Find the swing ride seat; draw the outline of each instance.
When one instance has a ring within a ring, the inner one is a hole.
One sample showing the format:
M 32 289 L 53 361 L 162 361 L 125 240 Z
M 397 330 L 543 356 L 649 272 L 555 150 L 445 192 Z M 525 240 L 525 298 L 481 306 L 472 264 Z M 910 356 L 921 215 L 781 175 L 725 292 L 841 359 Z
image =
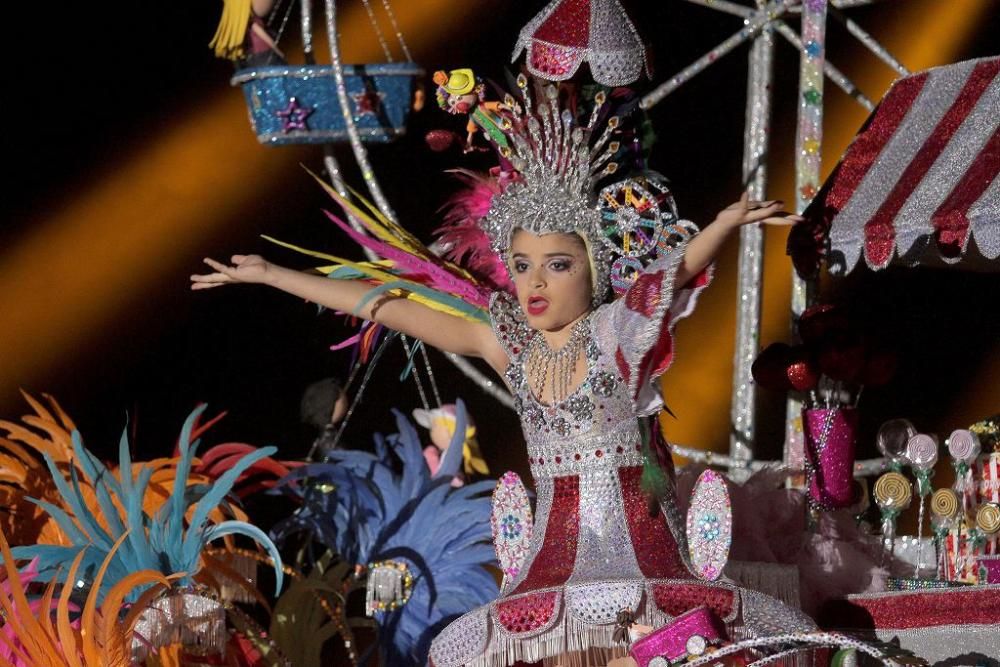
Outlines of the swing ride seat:
M 248 108 L 252 127 L 260 143 L 274 145 L 299 144 L 319 144 L 344 141 L 349 139 L 337 93 L 333 69 L 331 65 L 310 65 L 298 66 L 281 65 L 239 69 L 230 82 L 242 87 Z M 363 142 L 387 143 L 404 134 L 416 80 L 425 72 L 413 62 L 344 65 L 343 69 L 347 93 L 351 101 L 354 122 Z

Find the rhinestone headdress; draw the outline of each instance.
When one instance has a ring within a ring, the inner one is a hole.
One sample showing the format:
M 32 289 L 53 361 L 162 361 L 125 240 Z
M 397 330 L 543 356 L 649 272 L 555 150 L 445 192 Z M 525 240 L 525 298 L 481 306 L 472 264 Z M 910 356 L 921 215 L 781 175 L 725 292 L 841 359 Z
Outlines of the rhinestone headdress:
M 490 210 L 482 224 L 490 239 L 494 251 L 507 261 L 514 229 L 520 228 L 537 235 L 556 233 L 577 233 L 587 244 L 592 262 L 593 295 L 592 303 L 595 307 L 603 302 L 609 286 L 609 275 L 612 253 L 603 241 L 601 212 L 592 204 L 593 185 L 600 179 L 615 172 L 618 166 L 612 159 L 620 149 L 620 142 L 610 140 L 619 123 L 619 117 L 610 118 L 599 136 L 593 141 L 596 122 L 605 101 L 604 92 L 596 94 L 594 109 L 586 126 L 577 124 L 571 111 L 560 108 L 558 91 L 555 86 L 545 86 L 543 99 L 532 110 L 527 78 L 521 75 L 517 82 L 522 94 L 523 105 L 508 94 L 504 103 L 511 113 L 501 121 L 501 128 L 508 139 L 508 145 L 497 148 L 516 170 L 520 176 L 494 198 Z

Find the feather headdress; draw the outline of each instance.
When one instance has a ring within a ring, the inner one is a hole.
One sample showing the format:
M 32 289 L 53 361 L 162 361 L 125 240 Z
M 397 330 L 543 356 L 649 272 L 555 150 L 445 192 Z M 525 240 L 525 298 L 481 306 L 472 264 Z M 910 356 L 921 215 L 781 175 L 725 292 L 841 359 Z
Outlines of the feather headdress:
M 462 441 L 465 431 L 465 410 L 459 401 L 455 437 L 434 477 L 427 468 L 417 430 L 397 411 L 396 415 L 398 433 L 387 437 L 375 436 L 375 453 L 340 450 L 331 452 L 329 462 L 308 465 L 295 471 L 282 486 L 303 500 L 303 507 L 273 531 L 279 541 L 301 531 L 310 532 L 336 551 L 343 560 L 366 567 L 389 560 L 402 564 L 413 579 L 407 602 L 394 610 L 375 613 L 380 630 L 379 647 L 386 665 L 424 665 L 432 637 L 446 621 L 494 598 L 499 591 L 495 579 L 485 567 L 495 563 L 489 518 L 491 509 L 490 494 L 495 483 L 488 480 L 453 489 L 450 483 L 462 462 Z M 308 488 L 300 482 L 309 479 Z
M 110 587 L 101 605 L 99 591 L 104 588 L 104 578 L 118 549 L 126 539 L 125 534 L 113 545 L 94 577 L 94 582 L 81 610 L 72 601 L 84 555 L 82 551 L 73 559 L 64 578 L 59 582 L 61 589 L 56 600 L 56 580 L 51 580 L 40 599 L 30 600 L 26 592 L 28 585 L 37 575 L 33 570 L 25 577 L 15 567 L 15 558 L 4 536 L 0 532 L 0 549 L 7 577 L 0 595 L 0 610 L 3 614 L 4 624 L 0 637 L 0 667 L 84 667 L 127 667 L 132 664 L 129 648 L 133 626 L 147 601 L 171 585 L 169 578 L 154 570 L 133 571 Z M 141 588 L 148 590 L 126 615 L 122 615 L 123 603 L 130 593 Z
M 277 587 L 281 585 L 280 555 L 271 540 L 257 527 L 240 520 L 217 521 L 212 518 L 238 478 L 256 462 L 275 452 L 274 447 L 263 448 L 243 457 L 213 483 L 191 487 L 188 479 L 199 442 L 190 439 L 196 418 L 205 410 L 203 405 L 188 417 L 180 438 L 180 456 L 176 463 L 171 493 L 159 510 L 151 514 L 143 510 L 157 466 L 132 463 L 127 433 L 123 433 L 119 447 L 120 465 L 117 476 L 84 447 L 78 431 L 72 433 L 73 455 L 83 474 L 75 466 L 69 469 L 69 480 L 48 454 L 45 459 L 53 481 L 61 496 L 61 504 L 29 498 L 49 514 L 69 540 L 67 545 L 37 545 L 16 547 L 12 552 L 16 558 L 38 559 L 38 581 L 51 581 L 59 570 L 78 560 L 80 579 L 90 585 L 96 585 L 94 575 L 103 562 L 106 575 L 100 595 L 131 573 L 143 570 L 156 570 L 166 575 L 183 574 L 181 583 L 189 583 L 201 568 L 201 550 L 211 541 L 232 534 L 242 534 L 262 545 L 276 564 Z M 84 478 L 94 491 L 96 502 L 89 504 L 80 482 Z

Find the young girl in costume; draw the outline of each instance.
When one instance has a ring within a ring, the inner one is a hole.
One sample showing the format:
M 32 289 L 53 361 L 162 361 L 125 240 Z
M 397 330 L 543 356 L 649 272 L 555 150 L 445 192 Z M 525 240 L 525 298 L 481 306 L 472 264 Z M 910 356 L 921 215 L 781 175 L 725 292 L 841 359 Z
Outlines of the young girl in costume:
M 448 281 L 466 274 L 421 251 L 400 252 L 400 229 L 389 222 L 366 221 L 396 272 L 340 261 L 349 277 L 366 271 L 367 280 L 334 280 L 287 269 L 254 255 L 233 255 L 230 265 L 206 258 L 214 273 L 192 276 L 194 290 L 236 283 L 262 283 L 333 309 L 355 313 L 451 353 L 482 358 L 508 383 L 522 421 L 537 498 L 532 546 L 517 575 L 507 582 L 499 599 L 457 619 L 436 638 L 430 654 L 435 667 L 466 665 L 501 667 L 519 661 L 602 665 L 628 650 L 616 629 L 624 622 L 659 628 L 671 617 L 704 605 L 744 638 L 812 628 L 811 620 L 774 599 L 723 581 L 700 581 L 691 571 L 683 521 L 671 488 L 659 498 L 659 511 L 653 511 L 641 485 L 650 419 L 664 406 L 654 381 L 669 367 L 673 354 L 672 331 L 677 321 L 691 313 L 698 293 L 710 282 L 710 265 L 725 242 L 744 224 L 792 224 L 800 218 L 781 213 L 781 202 L 740 200 L 722 210 L 697 236 L 646 265 L 621 297 L 608 303 L 611 252 L 603 230 L 608 218 L 591 200 L 595 181 L 615 172 L 617 117 L 608 118 L 604 131 L 596 131 L 604 100 L 601 95 L 588 122 L 578 124 L 570 110 L 563 111 L 555 87 L 533 108 L 527 83 L 520 80 L 524 104 L 509 97 L 503 104 L 511 110 L 501 126 L 509 142 L 499 151 L 516 171 L 494 184 L 489 209 L 481 224 L 512 279 L 516 292 L 494 291 L 488 301 L 488 317 L 478 318 L 455 305 L 457 293 L 468 303 L 478 297 Z M 437 308 L 422 285 L 400 289 L 399 275 L 409 266 L 412 274 L 436 277 L 451 293 Z M 640 216 L 627 196 L 611 214 L 621 229 Z M 341 200 L 356 218 L 365 214 Z

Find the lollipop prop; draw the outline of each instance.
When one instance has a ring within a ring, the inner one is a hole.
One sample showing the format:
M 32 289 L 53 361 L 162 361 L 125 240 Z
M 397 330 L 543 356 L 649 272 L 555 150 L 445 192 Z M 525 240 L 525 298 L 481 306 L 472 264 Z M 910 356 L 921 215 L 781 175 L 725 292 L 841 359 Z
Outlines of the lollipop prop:
M 976 526 L 984 535 L 991 538 L 1000 533 L 1000 504 L 990 502 L 980 505 L 976 515 Z
M 954 490 L 947 488 L 942 488 L 934 492 L 931 499 L 932 524 L 934 532 L 935 548 L 937 552 L 938 574 L 938 579 L 945 579 L 947 569 L 944 562 L 946 558 L 945 539 L 959 515 L 959 502 L 958 497 Z
M 923 529 L 926 499 L 931 493 L 930 478 L 933 474 L 933 469 L 938 459 L 938 444 L 935 438 L 926 434 L 917 434 L 910 438 L 906 446 L 905 455 L 911 466 L 916 478 L 916 486 L 919 499 L 918 524 L 918 554 L 914 574 L 914 578 L 918 577 L 923 565 L 922 533 Z
M 875 484 L 873 492 L 877 504 L 881 512 L 883 540 L 884 545 L 888 547 L 890 556 L 894 553 L 896 526 L 896 520 L 901 512 L 909 507 L 912 497 L 912 490 L 909 481 L 900 473 L 892 471 L 885 473 L 879 477 Z
M 917 434 L 916 429 L 910 421 L 901 418 L 886 421 L 880 426 L 876 440 L 877 448 L 889 461 L 889 467 L 894 471 L 899 472 L 902 468 L 902 463 L 906 458 L 908 442 Z
M 952 432 L 947 442 L 948 448 L 956 474 L 954 489 L 961 499 L 963 511 L 968 512 L 971 499 L 970 495 L 974 493 L 974 485 L 972 477 L 972 466 L 981 451 L 981 446 L 978 436 L 974 432 L 963 429 L 959 429 Z

